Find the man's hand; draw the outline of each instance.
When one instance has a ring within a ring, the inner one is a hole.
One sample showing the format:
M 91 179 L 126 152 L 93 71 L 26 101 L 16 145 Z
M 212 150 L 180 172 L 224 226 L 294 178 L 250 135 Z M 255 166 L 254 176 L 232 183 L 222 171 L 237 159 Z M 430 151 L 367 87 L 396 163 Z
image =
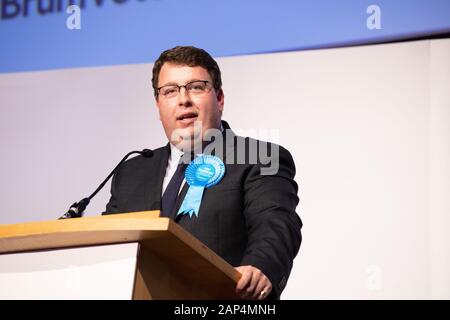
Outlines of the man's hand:
M 236 288 L 236 292 L 241 298 L 246 299 L 257 299 L 262 300 L 266 298 L 270 293 L 272 289 L 272 285 L 269 279 L 257 268 L 249 265 L 247 266 L 241 266 L 234 268 L 242 274 L 242 276 L 238 282 Z

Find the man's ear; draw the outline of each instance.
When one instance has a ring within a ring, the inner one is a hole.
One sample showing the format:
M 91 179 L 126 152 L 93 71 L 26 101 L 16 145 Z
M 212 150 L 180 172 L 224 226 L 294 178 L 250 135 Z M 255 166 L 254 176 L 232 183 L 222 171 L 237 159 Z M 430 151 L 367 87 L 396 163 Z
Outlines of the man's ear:
M 223 112 L 224 104 L 224 93 L 222 89 L 220 89 L 217 93 L 217 98 L 219 109 L 222 113 Z
M 155 105 L 158 111 L 159 119 L 161 120 L 160 106 L 158 97 L 156 95 L 155 100 Z

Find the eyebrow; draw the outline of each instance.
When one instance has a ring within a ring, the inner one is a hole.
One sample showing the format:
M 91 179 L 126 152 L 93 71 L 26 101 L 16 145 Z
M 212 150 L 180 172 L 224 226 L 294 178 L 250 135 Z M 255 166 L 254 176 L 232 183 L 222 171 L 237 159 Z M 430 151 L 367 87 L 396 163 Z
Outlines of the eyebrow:
M 173 81 L 169 82 L 159 87 L 159 88 L 170 85 L 174 85 L 178 86 L 178 83 L 177 83 Z M 192 78 L 194 79 L 191 79 L 184 84 L 186 84 L 197 81 L 207 81 L 205 80 L 196 78 Z

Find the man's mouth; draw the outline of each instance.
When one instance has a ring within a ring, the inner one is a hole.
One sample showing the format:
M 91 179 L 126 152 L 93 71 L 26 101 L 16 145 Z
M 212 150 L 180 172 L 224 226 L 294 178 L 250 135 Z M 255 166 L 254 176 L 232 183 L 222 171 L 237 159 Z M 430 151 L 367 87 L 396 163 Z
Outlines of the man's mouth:
M 199 114 L 192 112 L 187 112 L 189 113 L 185 113 L 177 117 L 177 121 L 181 121 L 183 123 L 189 124 L 194 122 L 197 119 L 198 115 Z

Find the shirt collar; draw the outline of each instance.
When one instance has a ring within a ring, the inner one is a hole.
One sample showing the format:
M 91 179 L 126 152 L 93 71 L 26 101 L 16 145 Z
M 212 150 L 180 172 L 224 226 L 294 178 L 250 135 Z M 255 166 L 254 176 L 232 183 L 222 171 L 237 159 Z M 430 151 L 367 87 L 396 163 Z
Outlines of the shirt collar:
M 174 145 L 171 142 L 170 144 L 170 151 L 171 149 L 170 157 L 170 161 L 178 163 L 183 154 L 183 152 Z

